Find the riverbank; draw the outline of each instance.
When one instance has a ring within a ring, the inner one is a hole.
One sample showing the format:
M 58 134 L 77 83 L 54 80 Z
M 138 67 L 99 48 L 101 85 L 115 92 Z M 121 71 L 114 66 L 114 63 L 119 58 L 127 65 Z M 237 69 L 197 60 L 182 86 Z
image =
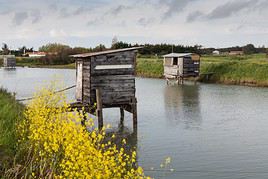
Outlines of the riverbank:
M 248 55 L 228 56 L 230 55 L 222 56 L 201 56 L 201 74 L 207 73 L 211 73 L 211 76 L 208 78 L 200 74 L 199 82 L 212 83 L 233 84 L 237 85 L 258 86 L 263 86 L 268 87 L 268 72 L 267 74 L 268 66 L 268 57 L 264 54 L 254 54 L 252 55 Z M 137 62 L 136 75 L 140 77 L 157 78 L 163 78 L 163 63 L 162 58 L 156 58 L 154 57 L 150 58 L 146 58 L 138 57 Z M 34 68 L 47 68 L 70 69 L 75 69 L 75 64 L 57 65 L 45 65 L 39 64 L 30 60 L 17 60 L 17 66 L 26 66 Z
M 127 153 L 126 149 L 128 142 L 125 138 L 118 145 L 112 140 L 106 140 L 107 134 L 105 128 L 99 132 L 98 128 L 94 127 L 93 119 L 88 119 L 84 125 L 77 125 L 85 118 L 78 112 L 70 112 L 64 93 L 55 93 L 54 87 L 45 88 L 38 92 L 34 99 L 25 107 L 21 104 L 17 102 L 15 96 L 0 88 L 0 178 L 53 178 L 57 177 L 62 178 L 120 178 L 124 175 L 124 178 L 146 178 L 141 167 L 137 166 L 136 155 L 135 148 Z
M 0 176 L 2 176 L 3 172 L 8 168 L 10 168 L 14 161 L 14 158 L 16 154 L 17 150 L 17 142 L 18 138 L 16 134 L 16 124 L 21 118 L 23 111 L 24 106 L 16 101 L 14 96 L 3 89 L 0 89 L 0 142 Z
M 238 85 L 253 86 L 268 87 L 268 57 L 264 54 L 252 54 L 254 55 L 226 56 L 201 56 L 201 74 L 198 80 L 198 81 L 208 83 L 216 83 Z M 162 59 L 140 58 L 137 61 L 137 76 L 146 77 L 161 78 L 163 73 Z M 210 77 L 208 78 L 202 74 L 206 74 L 211 73 Z
M 201 75 L 199 81 L 203 82 L 216 83 L 230 84 L 239 85 L 253 86 L 268 87 L 268 57 L 264 54 L 256 54 L 252 55 L 230 56 L 203 56 L 201 60 L 201 73 L 212 73 L 211 77 L 208 79 Z

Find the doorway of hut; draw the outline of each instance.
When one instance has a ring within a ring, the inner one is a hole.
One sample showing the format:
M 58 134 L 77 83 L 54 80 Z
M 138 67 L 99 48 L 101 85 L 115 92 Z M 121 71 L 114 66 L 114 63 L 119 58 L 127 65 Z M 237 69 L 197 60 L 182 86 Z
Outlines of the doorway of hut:
M 178 65 L 178 57 L 173 57 L 173 65 Z

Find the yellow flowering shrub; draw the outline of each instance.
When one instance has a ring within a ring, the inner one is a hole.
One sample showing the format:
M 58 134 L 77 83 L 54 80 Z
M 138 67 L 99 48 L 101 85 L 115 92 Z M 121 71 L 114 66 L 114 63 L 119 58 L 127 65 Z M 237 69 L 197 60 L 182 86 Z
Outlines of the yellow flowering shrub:
M 142 167 L 136 167 L 136 152 L 131 152 L 131 154 L 127 154 L 122 147 L 118 147 L 110 141 L 105 141 L 105 130 L 99 131 L 94 128 L 93 119 L 87 120 L 85 126 L 80 125 L 83 118 L 83 112 L 79 111 L 70 111 L 65 95 L 62 93 L 53 94 L 54 89 L 53 86 L 36 93 L 35 97 L 27 106 L 25 113 L 25 120 L 17 127 L 21 137 L 20 143 L 26 144 L 31 154 L 31 159 L 27 167 L 27 171 L 24 177 L 41 178 L 51 177 L 56 178 L 104 178 L 145 178 Z

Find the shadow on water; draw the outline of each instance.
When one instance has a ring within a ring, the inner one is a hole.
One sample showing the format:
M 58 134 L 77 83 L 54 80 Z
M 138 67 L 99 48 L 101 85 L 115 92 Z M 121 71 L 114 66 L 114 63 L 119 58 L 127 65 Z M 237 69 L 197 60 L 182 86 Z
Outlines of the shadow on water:
M 171 124 L 174 125 L 179 125 L 182 121 L 184 124 L 186 129 L 199 129 L 202 123 L 202 117 L 200 108 L 200 104 L 199 93 L 200 87 L 199 85 L 189 84 L 186 84 L 182 85 L 176 85 L 166 86 L 164 89 L 164 93 L 165 113 L 166 117 Z

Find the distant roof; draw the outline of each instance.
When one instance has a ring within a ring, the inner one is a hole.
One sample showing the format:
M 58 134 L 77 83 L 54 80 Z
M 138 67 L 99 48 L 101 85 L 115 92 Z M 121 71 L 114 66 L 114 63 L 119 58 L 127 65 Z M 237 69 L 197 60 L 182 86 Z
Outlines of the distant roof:
M 110 50 L 102 51 L 98 52 L 86 53 L 74 55 L 71 55 L 71 57 L 78 58 L 83 58 L 95 56 L 107 54 L 120 52 L 129 51 L 135 50 L 143 48 L 144 47 L 133 47 L 131 48 L 126 48 L 122 49 Z
M 162 57 L 181 57 L 190 56 L 194 53 L 169 53 L 171 54 L 167 54 Z
M 35 55 L 46 55 L 46 52 L 41 52 L 37 51 L 35 52 L 26 52 L 26 54 L 30 55 L 34 54 Z

